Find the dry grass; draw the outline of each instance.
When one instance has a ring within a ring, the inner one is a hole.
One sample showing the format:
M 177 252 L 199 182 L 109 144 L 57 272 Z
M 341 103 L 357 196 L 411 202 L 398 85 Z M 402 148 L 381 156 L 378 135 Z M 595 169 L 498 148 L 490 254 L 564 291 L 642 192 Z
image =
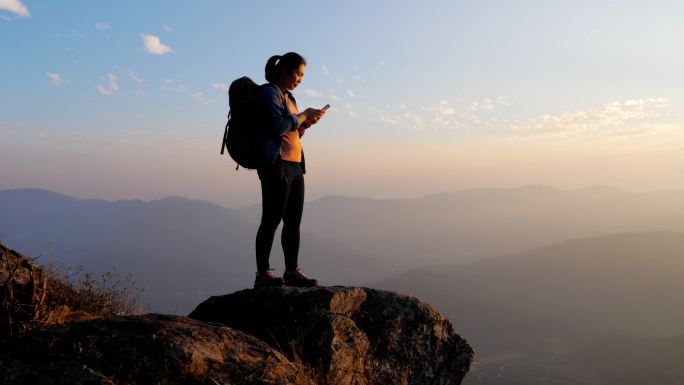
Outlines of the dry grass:
M 0 257 L 0 309 L 2 313 L 0 320 L 0 336 L 21 332 L 71 319 L 83 319 L 123 315 L 143 314 L 147 309 L 142 303 L 141 296 L 144 290 L 138 286 L 131 275 L 120 278 L 115 269 L 97 276 L 84 271 L 80 265 L 76 270 L 61 268 L 51 265 L 42 269 L 34 260 L 6 248 L 0 243 L 1 252 Z
M 81 265 L 74 271 L 58 269 L 51 265 L 47 269 L 47 298 L 41 305 L 46 309 L 53 309 L 60 306 L 66 305 L 73 311 L 82 311 L 97 316 L 103 317 L 142 314 L 147 309 L 142 305 L 141 298 L 144 289 L 140 288 L 130 274 L 120 278 L 115 269 L 102 274 L 98 277 L 91 273 L 83 271 Z

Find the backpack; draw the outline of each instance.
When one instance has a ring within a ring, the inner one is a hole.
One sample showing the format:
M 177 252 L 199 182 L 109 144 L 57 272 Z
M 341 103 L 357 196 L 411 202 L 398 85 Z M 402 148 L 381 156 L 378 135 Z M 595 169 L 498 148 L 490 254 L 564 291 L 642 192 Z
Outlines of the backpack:
M 263 147 L 256 128 L 257 121 L 256 98 L 261 86 L 253 82 L 250 78 L 245 76 L 235 80 L 231 84 L 228 92 L 230 109 L 221 147 L 221 155 L 226 148 L 231 158 L 237 162 L 236 170 L 241 166 L 247 169 L 257 169 L 261 164 L 263 157 Z

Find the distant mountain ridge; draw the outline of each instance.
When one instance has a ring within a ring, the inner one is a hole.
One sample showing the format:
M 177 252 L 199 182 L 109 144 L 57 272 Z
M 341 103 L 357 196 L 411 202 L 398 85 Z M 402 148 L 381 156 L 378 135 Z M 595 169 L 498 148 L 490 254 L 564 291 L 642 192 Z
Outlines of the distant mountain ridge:
M 529 375 L 545 379 L 541 383 L 561 384 L 568 383 L 586 384 L 601 383 L 641 384 L 645 378 L 653 378 L 664 373 L 682 373 L 681 366 L 673 366 L 672 361 L 681 358 L 684 348 L 675 349 L 684 336 L 684 232 L 646 232 L 642 233 L 626 233 L 570 240 L 528 251 L 480 260 L 469 264 L 453 265 L 435 265 L 409 271 L 370 285 L 375 288 L 400 291 L 428 301 L 443 310 L 457 328 L 467 335 L 478 355 L 475 372 L 465 380 L 465 384 L 490 384 L 500 376 L 499 368 L 506 367 L 507 384 L 525 384 Z M 630 362 L 648 362 L 653 367 L 631 366 Z M 586 382 L 580 381 L 579 372 L 592 374 Z M 651 346 L 664 351 L 643 351 L 643 346 Z M 674 384 L 679 382 L 667 379 L 662 384 Z
M 83 266 L 85 270 L 97 273 L 115 269 L 122 274 L 132 273 L 141 286 L 145 287 L 152 310 L 173 313 L 185 312 L 208 295 L 252 286 L 255 271 L 254 242 L 257 226 L 240 219 L 232 210 L 204 201 L 196 201 L 178 197 L 169 197 L 148 202 L 137 200 L 106 201 L 93 199 L 82 200 L 40 189 L 0 190 L 0 238 L 25 254 L 41 258 L 40 263 L 60 262 L 69 267 Z M 304 233 L 301 254 L 302 265 L 324 282 L 335 284 L 350 283 L 359 284 L 378 277 L 379 268 L 371 256 L 353 251 L 331 240 Z M 271 259 L 273 267 L 283 266 L 282 253 L 279 249 L 279 237 L 276 238 Z M 355 267 L 363 260 L 364 269 L 357 271 Z
M 530 185 L 512 189 L 476 189 L 430 195 L 421 198 L 381 200 L 330 196 L 306 203 L 302 225 L 301 266 L 325 283 L 358 285 L 379 280 L 405 270 L 436 263 L 464 263 L 491 256 L 508 254 L 574 238 L 632 231 L 684 231 L 684 192 L 630 193 L 602 186 L 568 191 L 541 185 Z M 181 303 L 191 304 L 209 294 L 251 286 L 254 272 L 254 239 L 260 215 L 260 206 L 230 209 L 207 202 L 172 196 L 154 201 L 78 199 L 40 189 L 0 190 L 0 238 L 27 254 L 63 262 L 71 266 L 82 265 L 92 271 L 104 271 L 115 267 L 122 272 L 132 272 L 141 281 L 147 282 L 151 299 L 166 312 L 175 312 L 165 307 Z M 271 260 L 274 267 L 282 269 L 282 254 L 277 233 Z

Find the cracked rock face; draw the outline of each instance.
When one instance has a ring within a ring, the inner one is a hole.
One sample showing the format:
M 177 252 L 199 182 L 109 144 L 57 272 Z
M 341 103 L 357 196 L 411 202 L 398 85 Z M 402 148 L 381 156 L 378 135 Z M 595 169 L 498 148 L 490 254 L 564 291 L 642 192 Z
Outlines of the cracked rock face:
M 220 323 L 253 335 L 289 356 L 298 358 L 317 371 L 328 384 L 460 384 L 472 361 L 473 351 L 464 339 L 454 332 L 448 319 L 429 305 L 415 298 L 391 292 L 364 288 L 342 287 L 322 287 L 303 289 L 286 287 L 243 290 L 229 295 L 212 297 L 198 306 L 188 317 L 195 319 Z
M 117 317 L 55 326 L 21 335 L 5 341 L 0 357 L 0 384 L 132 384 L 195 384 L 314 385 L 308 374 L 269 345 L 246 333 L 223 326 L 198 321 L 183 317 L 154 314 L 141 316 Z

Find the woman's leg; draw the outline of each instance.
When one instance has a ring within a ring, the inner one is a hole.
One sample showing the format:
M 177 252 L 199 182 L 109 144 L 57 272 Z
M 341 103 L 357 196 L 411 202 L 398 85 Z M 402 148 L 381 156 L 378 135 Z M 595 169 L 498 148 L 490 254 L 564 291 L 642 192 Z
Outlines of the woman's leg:
M 259 176 L 261 181 L 262 197 L 262 210 L 261 221 L 256 238 L 256 251 L 257 269 L 259 273 L 264 273 L 270 268 L 269 263 L 269 258 L 275 233 L 282 217 L 288 200 L 289 190 L 289 182 L 280 178 L 280 172 L 275 169 L 265 171 L 259 170 Z
M 301 173 L 291 178 L 289 192 L 283 217 L 283 228 L 281 236 L 281 241 L 285 259 L 286 270 L 295 270 L 298 266 L 298 255 L 300 243 L 300 225 L 302 216 L 304 201 L 304 176 Z

